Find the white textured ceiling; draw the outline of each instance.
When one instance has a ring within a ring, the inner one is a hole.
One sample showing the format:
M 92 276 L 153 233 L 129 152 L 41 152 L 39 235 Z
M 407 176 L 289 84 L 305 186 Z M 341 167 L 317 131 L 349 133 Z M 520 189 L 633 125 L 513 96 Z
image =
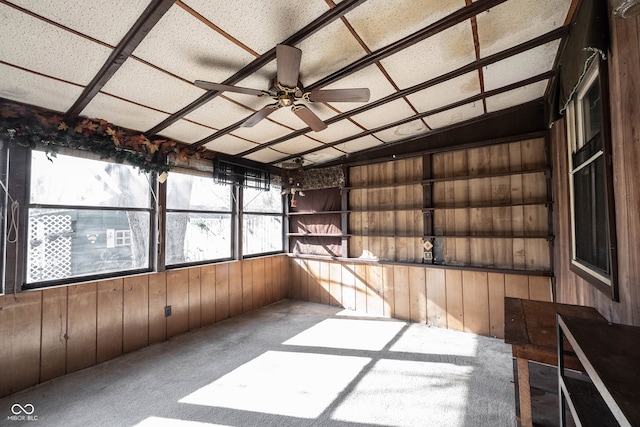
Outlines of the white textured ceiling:
M 320 164 L 388 143 L 400 141 L 541 98 L 548 87 L 548 78 L 519 83 L 552 70 L 560 43 L 558 39 L 514 55 L 507 50 L 565 25 L 572 0 L 507 0 L 473 16 L 457 20 L 447 18 L 487 3 L 491 0 L 470 2 L 463 0 L 367 0 L 348 10 L 342 16 L 315 26 L 325 16 L 353 1 L 307 0 L 303 2 L 240 0 L 232 1 L 176 0 L 149 30 L 94 97 L 88 99 L 80 115 L 107 120 L 135 131 L 154 133 L 189 144 L 205 145 L 206 149 L 271 165 L 301 154 L 306 164 Z M 2 0 L 0 8 L 0 97 L 65 113 L 75 103 L 146 9 L 161 2 L 157 0 L 58 0 L 52 3 L 40 0 Z M 370 102 L 306 103 L 319 118 L 329 123 L 327 129 L 315 133 L 287 108 L 281 108 L 251 128 L 238 126 L 252 114 L 273 101 L 269 98 L 226 92 L 188 110 L 181 110 L 210 93 L 193 85 L 194 80 L 210 81 L 267 90 L 276 72 L 275 46 L 294 38 L 290 44 L 302 50 L 299 79 L 304 86 L 326 89 L 370 88 Z M 481 67 L 473 66 L 474 62 L 507 51 L 502 60 Z M 428 37 L 409 43 L 406 39 L 423 30 L 436 28 Z M 357 63 L 364 64 L 353 72 L 344 72 Z M 483 98 L 484 92 L 495 90 L 499 92 Z M 259 68 L 252 65 L 267 55 Z

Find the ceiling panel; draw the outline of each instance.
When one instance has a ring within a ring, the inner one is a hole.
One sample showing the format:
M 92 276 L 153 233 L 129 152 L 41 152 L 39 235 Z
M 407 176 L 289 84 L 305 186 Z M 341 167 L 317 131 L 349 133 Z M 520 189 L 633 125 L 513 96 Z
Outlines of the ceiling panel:
M 375 51 L 430 25 L 451 13 L 465 6 L 465 0 L 449 0 L 435 1 L 413 0 L 368 0 L 363 4 L 347 14 L 346 18 L 370 50 Z
M 368 88 L 370 91 L 370 96 L 369 103 L 376 101 L 394 93 L 395 89 L 377 65 L 373 64 L 328 85 L 321 88 L 324 89 Z M 331 106 L 342 112 L 346 112 L 364 105 L 360 102 L 331 102 Z
M 384 59 L 380 61 L 395 83 L 402 89 L 415 85 L 439 76 L 474 61 L 475 55 L 473 36 L 470 21 L 464 21 L 459 24 Z
M 119 42 L 144 11 L 150 2 L 149 0 L 92 0 L 90 5 L 101 13 L 93 13 L 88 9 L 86 0 L 61 0 L 55 1 L 11 0 L 12 3 L 17 5 L 73 30 L 114 46 Z
M 278 161 L 289 156 L 289 154 L 285 154 L 270 148 L 267 148 L 250 154 L 244 157 L 244 158 L 255 161 L 263 163 L 273 163 Z
M 285 153 L 289 154 L 293 154 L 325 146 L 321 142 L 313 140 L 303 135 L 301 135 L 278 144 L 273 145 L 272 148 Z
M 404 139 L 427 133 L 429 129 L 426 126 L 422 120 L 418 119 L 399 126 L 375 133 L 374 135 L 381 140 L 385 142 L 390 142 Z
M 110 55 L 113 50 L 69 32 L 0 3 L 0 25 L 2 29 L 0 33 L 0 60 L 18 66 L 70 82 L 84 85 L 88 84 Z
M 255 56 L 235 44 L 194 17 L 179 6 L 174 5 L 154 27 L 135 50 L 133 54 L 153 64 L 190 81 L 203 80 L 221 82 L 234 74 L 237 70 L 255 59 Z
M 458 77 L 409 95 L 407 97 L 414 107 L 421 113 L 433 110 L 444 105 L 448 105 L 476 95 L 480 93 L 480 82 L 478 72 L 474 71 Z
M 103 92 L 121 97 L 125 99 L 167 112 L 172 113 L 187 105 L 194 99 L 202 95 L 205 91 L 182 80 L 171 76 L 145 64 L 133 58 L 129 58 L 118 70 L 112 78 L 102 88 Z
M 148 129 L 157 123 L 167 118 L 166 114 L 113 97 L 99 92 L 80 114 L 84 117 L 103 119 L 121 127 L 137 130 Z
M 317 163 L 321 163 L 330 161 L 338 158 L 344 156 L 344 153 L 333 148 L 330 147 L 325 149 L 319 150 L 312 153 L 307 154 L 302 157 L 309 162 Z
M 205 143 L 205 147 L 211 150 L 223 153 L 228 154 L 234 155 L 244 151 L 248 150 L 257 146 L 257 144 L 252 142 L 241 139 L 232 135 L 225 135 L 216 139 L 206 144 Z
M 554 41 L 487 66 L 483 70 L 485 82 L 485 91 L 493 90 L 537 75 L 543 73 L 552 69 L 557 50 L 559 45 L 559 41 Z
M 480 116 L 483 112 L 483 103 L 479 101 L 477 102 L 468 104 L 449 110 L 426 117 L 425 120 L 429 126 L 433 129 L 449 126 Z
M 335 148 L 347 153 L 354 153 L 363 150 L 378 146 L 383 144 L 383 142 L 371 135 L 366 136 L 351 140 L 347 142 L 336 145 Z
M 263 120 L 253 127 L 241 127 L 233 131 L 232 133 L 237 136 L 257 142 L 262 143 L 270 141 L 283 136 L 291 132 L 288 128 L 269 120 Z
M 267 52 L 277 44 L 285 40 L 298 30 L 309 24 L 316 18 L 327 11 L 329 7 L 324 0 L 306 0 L 302 2 L 293 2 L 289 0 L 273 0 L 258 2 L 254 0 L 235 0 L 230 2 L 203 0 L 188 0 L 183 2 L 194 9 L 208 20 L 259 54 Z
M 221 129 L 245 119 L 254 112 L 249 110 L 230 101 L 218 96 L 186 116 L 185 118 L 192 120 L 201 124 L 209 126 L 214 128 Z
M 205 126 L 182 119 L 177 121 L 162 131 L 159 135 L 172 139 L 190 143 L 196 142 L 212 134 L 215 130 Z
M 0 98 L 8 99 L 23 102 L 28 104 L 41 106 L 56 111 L 66 111 L 73 103 L 77 97 L 81 94 L 83 87 L 63 82 L 2 64 L 0 64 Z
M 325 142 L 331 142 L 343 139 L 344 138 L 361 133 L 364 130 L 347 120 L 343 120 L 336 123 L 331 124 L 324 130 L 320 132 L 313 132 L 306 133 L 310 137 Z
M 494 112 L 503 109 L 515 106 L 543 97 L 548 84 L 548 80 L 545 80 L 510 91 L 490 97 L 486 99 L 487 112 Z
M 391 123 L 398 121 L 404 118 L 412 116 L 416 114 L 414 111 L 404 99 L 398 99 L 393 101 L 359 114 L 352 116 L 353 120 L 368 129 L 372 129 Z
M 568 10 L 571 4 L 571 0 L 509 0 L 477 16 L 477 21 L 480 51 L 480 56 L 485 57 L 544 34 L 563 25 Z

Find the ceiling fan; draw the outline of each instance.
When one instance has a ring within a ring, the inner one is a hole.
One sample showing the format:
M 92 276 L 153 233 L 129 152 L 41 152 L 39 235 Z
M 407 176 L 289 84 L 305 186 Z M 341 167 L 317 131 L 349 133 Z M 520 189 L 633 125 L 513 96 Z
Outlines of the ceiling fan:
M 295 103 L 299 101 L 312 102 L 369 102 L 370 92 L 368 88 L 317 90 L 305 91 L 303 86 L 299 81 L 299 73 L 302 51 L 294 47 L 280 44 L 276 46 L 277 75 L 273 80 L 271 87 L 268 91 L 222 84 L 198 80 L 194 82 L 196 86 L 207 90 L 236 92 L 251 95 L 272 97 L 276 102 L 268 105 L 257 111 L 242 123 L 241 127 L 252 127 L 279 108 L 291 106 L 291 110 L 314 131 L 318 132 L 327 128 L 326 124 L 312 111 L 304 105 Z

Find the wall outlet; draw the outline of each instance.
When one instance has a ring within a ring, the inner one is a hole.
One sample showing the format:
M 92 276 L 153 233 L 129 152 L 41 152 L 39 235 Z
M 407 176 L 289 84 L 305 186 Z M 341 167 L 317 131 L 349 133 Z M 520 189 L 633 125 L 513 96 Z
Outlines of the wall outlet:
M 164 314 L 166 318 L 167 317 L 171 316 L 171 306 L 165 306 L 164 310 Z

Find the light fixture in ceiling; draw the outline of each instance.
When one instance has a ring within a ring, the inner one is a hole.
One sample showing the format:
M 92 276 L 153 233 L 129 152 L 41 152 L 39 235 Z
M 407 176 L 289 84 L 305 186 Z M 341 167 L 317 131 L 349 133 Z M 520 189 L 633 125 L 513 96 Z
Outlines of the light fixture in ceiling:
M 416 134 L 427 130 L 422 121 L 417 120 L 411 122 L 400 125 L 394 130 L 394 134 L 398 136 L 407 136 Z

